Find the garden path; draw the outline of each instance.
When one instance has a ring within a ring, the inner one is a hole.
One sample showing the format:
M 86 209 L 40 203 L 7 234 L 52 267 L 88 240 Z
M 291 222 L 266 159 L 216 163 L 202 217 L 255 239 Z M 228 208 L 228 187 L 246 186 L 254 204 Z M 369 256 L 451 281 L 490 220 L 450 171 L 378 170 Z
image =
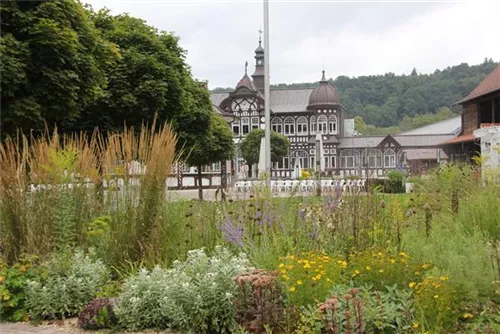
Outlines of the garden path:
M 62 328 L 57 327 L 53 326 L 35 326 L 24 323 L 0 323 L 0 334 L 71 334 L 71 333 Z

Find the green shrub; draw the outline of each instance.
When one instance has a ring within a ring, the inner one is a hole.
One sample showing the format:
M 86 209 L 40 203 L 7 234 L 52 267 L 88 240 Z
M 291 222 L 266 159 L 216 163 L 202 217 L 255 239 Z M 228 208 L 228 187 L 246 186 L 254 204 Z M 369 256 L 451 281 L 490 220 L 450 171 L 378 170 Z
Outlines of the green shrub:
M 40 278 L 33 280 L 27 281 L 27 306 L 30 316 L 35 319 L 43 319 L 62 318 L 70 316 L 78 315 L 88 302 L 94 298 L 103 284 L 108 280 L 109 274 L 105 265 L 99 260 L 94 260 L 89 256 L 84 255 L 82 251 L 78 250 L 72 257 L 67 254 L 57 254 L 46 264 L 47 272 L 46 278 Z
M 37 257 L 25 257 L 21 257 L 21 261 L 12 266 L 8 266 L 0 259 L 0 318 L 4 321 L 18 321 L 27 320 L 26 297 L 26 282 L 34 279 L 41 274 L 42 269 L 36 264 L 37 260 Z
M 377 188 L 380 189 L 380 192 L 385 193 L 404 193 L 405 191 L 405 187 L 402 181 L 403 180 L 383 179 L 368 179 L 368 187 L 371 189 Z
M 232 277 L 249 270 L 249 262 L 246 255 L 233 256 L 227 249 L 217 246 L 212 257 L 208 256 L 203 249 L 189 251 L 185 262 L 176 261 L 171 269 L 154 268 L 151 272 L 144 269 L 137 275 L 126 280 L 122 287 L 122 292 L 118 299 L 116 313 L 121 324 L 128 329 L 135 330 L 146 328 L 164 328 L 171 327 L 185 332 L 196 333 L 220 333 L 227 332 L 235 328 L 235 311 L 232 303 L 237 293 L 237 286 Z

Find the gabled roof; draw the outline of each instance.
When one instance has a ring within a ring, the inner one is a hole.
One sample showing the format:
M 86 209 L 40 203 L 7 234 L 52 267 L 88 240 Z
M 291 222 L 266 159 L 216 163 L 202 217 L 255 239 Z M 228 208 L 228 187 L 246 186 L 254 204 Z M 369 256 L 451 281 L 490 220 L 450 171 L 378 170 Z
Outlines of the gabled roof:
M 474 99 L 496 91 L 500 90 L 500 64 L 471 92 L 471 93 L 457 103 L 457 104 L 461 104 Z

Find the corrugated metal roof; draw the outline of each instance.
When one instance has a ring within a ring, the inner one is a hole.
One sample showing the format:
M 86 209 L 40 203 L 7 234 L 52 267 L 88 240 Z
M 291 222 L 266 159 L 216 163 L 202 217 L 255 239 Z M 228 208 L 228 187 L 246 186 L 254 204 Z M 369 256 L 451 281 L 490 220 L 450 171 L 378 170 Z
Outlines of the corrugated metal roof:
M 453 134 L 455 135 L 459 133 L 461 128 L 461 116 L 457 116 L 452 118 L 435 123 L 431 124 L 402 133 L 399 135 L 427 135 L 448 134 Z
M 439 135 L 396 135 L 392 137 L 402 146 L 405 147 L 419 147 L 432 146 L 436 146 L 445 141 L 455 137 L 455 135 L 451 134 L 444 134 Z
M 499 90 L 500 90 L 500 64 L 471 92 L 471 93 L 464 98 L 458 102 L 456 102 L 460 104 L 474 99 L 493 92 Z
M 278 113 L 299 112 L 306 111 L 307 106 L 309 102 L 309 97 L 313 89 L 314 88 L 308 89 L 283 89 L 271 90 L 271 109 L 273 113 Z M 229 96 L 229 93 L 225 92 L 226 93 L 212 93 L 211 95 L 212 103 L 218 106 L 225 98 Z
M 313 89 L 285 89 L 281 90 L 271 90 L 271 110 L 275 113 L 280 113 L 295 112 L 306 111 L 307 106 L 309 101 L 309 97 Z
M 362 136 L 358 137 L 346 137 L 341 139 L 341 143 L 337 146 L 341 149 L 346 148 L 358 148 L 373 147 L 377 147 L 380 143 L 387 136 Z
M 211 93 L 211 98 L 212 102 L 214 105 L 219 106 L 222 101 L 227 97 L 229 96 L 229 94 L 228 92 L 224 92 L 222 93 Z
M 407 160 L 437 160 L 438 153 L 438 149 L 434 148 L 428 148 L 424 149 L 415 149 L 405 150 Z M 447 159 L 448 157 L 445 152 L 441 149 L 439 149 L 440 151 L 440 159 Z

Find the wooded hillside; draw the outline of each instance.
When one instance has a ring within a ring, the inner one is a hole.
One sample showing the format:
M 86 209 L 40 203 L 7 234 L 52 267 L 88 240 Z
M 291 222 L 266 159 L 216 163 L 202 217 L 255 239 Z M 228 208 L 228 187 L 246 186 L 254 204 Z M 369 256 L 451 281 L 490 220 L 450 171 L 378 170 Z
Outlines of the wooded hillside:
M 469 66 L 465 63 L 441 70 L 437 70 L 431 74 L 418 74 L 418 70 L 414 69 L 410 75 L 397 75 L 390 73 L 383 75 L 362 76 L 351 78 L 344 76 L 340 76 L 330 81 L 338 90 L 341 103 L 347 108 L 350 116 L 361 116 L 365 123 L 378 127 L 399 127 L 405 118 L 407 123 L 419 114 L 419 125 L 425 125 L 426 114 L 436 114 L 442 107 L 451 108 L 452 104 L 456 102 L 466 95 L 488 74 L 499 64 L 491 59 L 486 59 L 482 64 Z M 272 88 L 290 88 L 290 89 L 314 87 L 319 83 L 272 84 Z M 457 114 L 460 108 L 456 106 L 451 110 Z M 454 115 L 442 110 L 441 115 Z M 224 91 L 228 88 L 218 88 L 213 91 Z M 430 120 L 435 121 L 436 117 L 428 115 Z

